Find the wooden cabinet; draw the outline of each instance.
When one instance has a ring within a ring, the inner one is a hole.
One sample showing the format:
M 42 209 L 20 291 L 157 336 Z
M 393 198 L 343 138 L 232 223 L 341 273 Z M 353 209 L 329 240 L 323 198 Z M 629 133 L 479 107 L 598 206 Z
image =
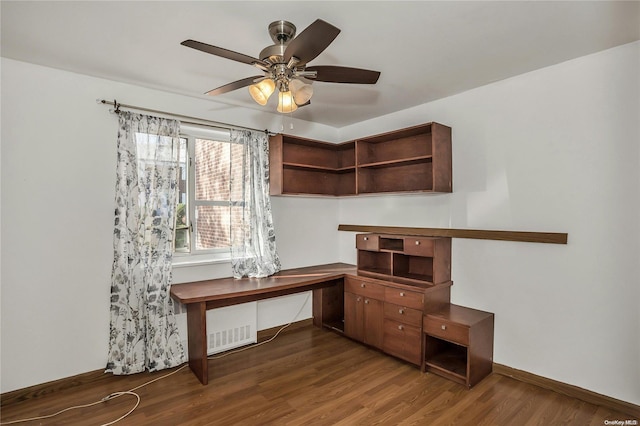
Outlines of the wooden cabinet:
M 382 348 L 383 344 L 383 322 L 384 318 L 383 307 L 384 288 L 380 285 L 348 277 L 345 280 L 344 309 L 344 331 L 347 336 L 377 348 Z
M 384 343 L 383 348 L 385 352 L 417 365 L 421 364 L 421 330 L 424 301 L 424 294 L 418 292 L 408 291 L 389 287 L 385 289 L 384 319 Z
M 451 272 L 451 239 L 389 234 L 357 234 L 356 245 L 358 253 L 357 276 L 348 275 L 344 282 L 344 333 L 354 339 L 380 349 L 386 353 L 420 367 L 424 372 L 429 371 L 465 385 L 470 388 L 491 373 L 493 361 L 493 338 L 494 314 L 456 305 L 450 304 Z
M 438 310 L 426 313 L 423 319 L 423 351 L 422 370 L 432 372 L 465 385 L 470 388 L 491 373 L 493 361 L 493 344 L 494 314 L 461 306 L 451 304 Z
M 271 195 L 318 195 L 341 196 L 364 194 L 410 192 L 452 192 L 451 128 L 437 123 L 428 123 L 421 125 L 347 142 L 336 144 L 280 134 L 273 136 L 270 140 L 270 181 Z
M 442 308 L 450 303 L 450 265 L 451 247 L 449 238 L 430 238 L 375 234 L 360 234 L 355 237 L 358 251 L 358 276 L 345 278 L 344 313 L 344 331 L 347 336 L 383 350 L 384 352 L 419 366 L 422 362 L 422 319 L 424 313 Z
M 421 365 L 422 346 L 421 342 L 422 326 L 422 317 L 425 310 L 438 309 L 449 304 L 451 282 L 423 288 L 397 282 L 391 282 L 363 276 L 346 276 L 344 286 L 344 334 L 351 338 L 382 350 L 387 353 L 417 365 Z
M 369 276 L 384 278 L 396 278 L 419 284 L 436 284 L 451 281 L 451 238 L 443 238 L 417 237 L 375 234 L 360 234 L 356 236 L 358 273 Z

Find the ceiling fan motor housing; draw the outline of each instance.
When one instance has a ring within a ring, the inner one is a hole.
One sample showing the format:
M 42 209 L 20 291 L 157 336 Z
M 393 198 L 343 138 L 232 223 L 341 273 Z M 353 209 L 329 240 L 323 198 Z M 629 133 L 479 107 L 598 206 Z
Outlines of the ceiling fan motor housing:
M 267 47 L 262 50 L 259 55 L 259 59 L 274 64 L 284 63 L 284 55 L 287 45 L 294 37 L 296 33 L 296 27 L 292 23 L 282 20 L 272 22 L 269 26 L 269 33 L 275 44 Z
M 269 29 L 269 33 L 274 43 L 279 44 L 285 44 L 295 37 L 296 31 L 295 25 L 290 22 L 282 20 L 271 22 L 268 28 Z
M 271 64 L 284 63 L 284 53 L 287 45 L 281 44 L 275 44 L 277 45 L 272 45 L 265 48 L 260 52 L 259 58 L 263 61 L 271 63 Z

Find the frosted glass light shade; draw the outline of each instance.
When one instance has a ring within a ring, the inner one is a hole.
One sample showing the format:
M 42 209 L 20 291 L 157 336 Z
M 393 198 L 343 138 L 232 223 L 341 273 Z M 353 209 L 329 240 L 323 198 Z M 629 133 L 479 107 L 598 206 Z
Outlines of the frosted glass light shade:
M 249 92 L 251 96 L 255 102 L 262 106 L 266 105 L 268 100 L 271 95 L 275 90 L 275 82 L 271 79 L 267 78 L 259 82 L 249 86 Z
M 279 92 L 279 101 L 277 111 L 283 113 L 287 113 L 295 111 L 298 107 L 294 101 L 291 91 L 284 92 Z
M 311 98 L 313 94 L 313 89 L 310 84 L 306 84 L 302 81 L 297 79 L 293 79 L 289 84 L 289 88 L 293 94 L 294 100 L 297 105 L 302 105 L 307 103 Z

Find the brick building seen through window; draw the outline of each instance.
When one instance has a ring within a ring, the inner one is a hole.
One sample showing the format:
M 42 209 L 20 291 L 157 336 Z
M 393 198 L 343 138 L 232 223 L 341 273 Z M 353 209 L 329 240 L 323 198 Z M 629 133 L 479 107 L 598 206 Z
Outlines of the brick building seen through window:
M 193 138 L 183 138 L 181 157 L 182 178 L 179 183 L 180 191 L 177 219 L 176 251 L 183 252 L 228 250 L 230 246 L 231 230 L 235 222 L 237 225 L 241 212 L 243 168 L 243 146 L 232 142 Z M 191 242 L 189 236 L 193 236 L 195 241 Z M 193 179 L 193 184 L 189 183 L 189 178 Z M 190 233 L 189 223 L 193 227 Z M 189 166 L 194 169 L 189 171 Z

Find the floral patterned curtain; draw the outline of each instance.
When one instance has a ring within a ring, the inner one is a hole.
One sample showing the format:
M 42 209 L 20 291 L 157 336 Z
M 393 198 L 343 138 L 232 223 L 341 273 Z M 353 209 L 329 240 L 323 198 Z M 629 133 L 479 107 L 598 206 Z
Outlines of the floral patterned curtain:
M 267 135 L 263 133 L 244 130 L 231 130 L 231 143 L 241 143 L 244 147 L 242 164 L 243 172 L 243 179 L 231 180 L 231 193 L 242 193 L 242 201 L 231 206 L 232 212 L 231 243 L 232 265 L 233 274 L 235 278 L 246 277 L 266 277 L 277 272 L 282 268 L 277 254 L 269 191 L 269 152 Z M 237 167 L 238 162 L 234 162 L 231 167 Z M 238 175 L 232 172 L 232 176 Z
M 117 167 L 114 242 L 114 259 L 112 268 L 110 336 L 107 371 L 116 374 L 130 374 L 147 370 L 153 371 L 173 367 L 185 362 L 185 355 L 174 318 L 173 303 L 169 293 L 170 286 L 177 189 L 179 138 L 179 122 L 127 112 L 120 112 L 117 145 Z

